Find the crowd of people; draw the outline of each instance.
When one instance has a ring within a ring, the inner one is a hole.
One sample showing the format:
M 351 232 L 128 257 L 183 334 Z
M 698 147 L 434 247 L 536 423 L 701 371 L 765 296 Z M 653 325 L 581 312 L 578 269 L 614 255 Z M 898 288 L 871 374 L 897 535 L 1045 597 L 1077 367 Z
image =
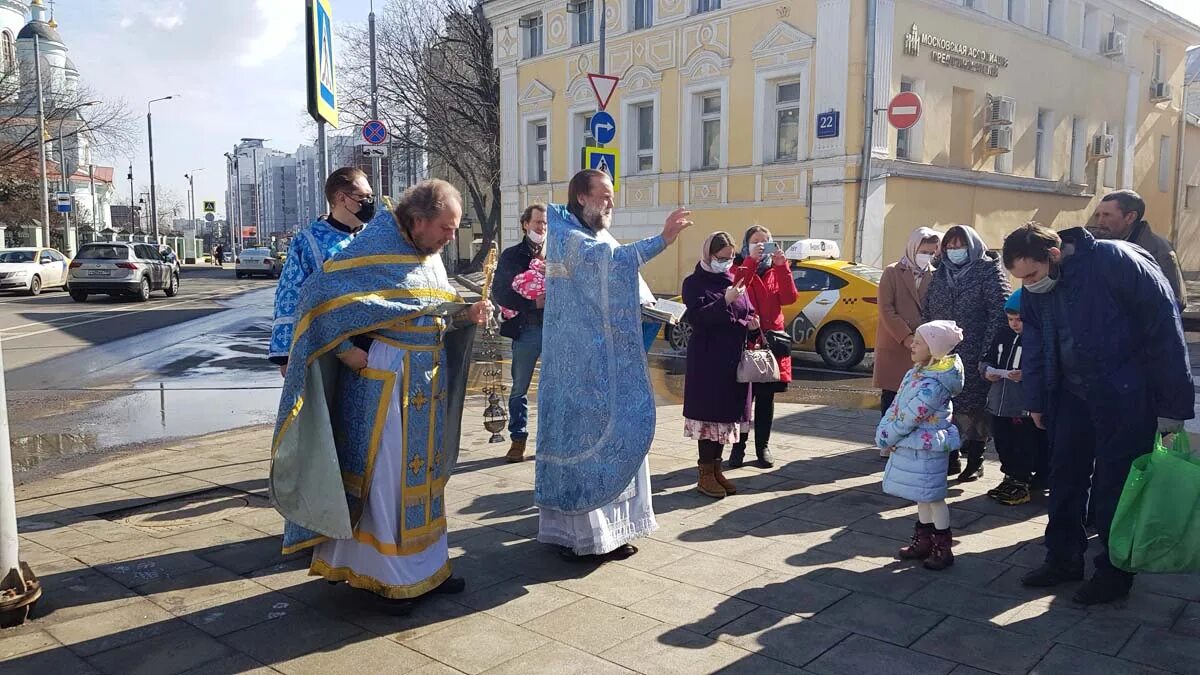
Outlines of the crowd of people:
M 453 239 L 462 211 L 462 197 L 447 183 L 431 180 L 409 189 L 393 212 L 376 213 L 368 181 L 353 168 L 333 173 L 325 189 L 332 211 L 293 239 L 278 292 L 270 356 L 285 377 L 273 447 L 271 499 L 285 517 L 284 551 L 313 548 L 311 572 L 401 603 L 430 592 L 462 592 L 466 582 L 451 575 L 446 539 L 445 490 L 457 457 L 466 377 L 475 328 L 499 313 L 502 335 L 512 340 L 508 462 L 522 462 L 528 453 L 530 385 L 540 360 L 534 502 L 539 511 L 538 541 L 553 545 L 568 561 L 625 559 L 639 552 L 633 541 L 656 530 L 648 458 L 657 414 L 645 356 L 661 326 L 643 311 L 656 302 L 638 269 L 668 248 L 692 223 L 685 208 L 670 213 L 659 235 L 621 245 L 611 233 L 614 187 L 606 173 L 582 170 L 569 183 L 567 204 L 532 204 L 521 214 L 522 240 L 501 253 L 492 288 L 498 305 L 462 302 L 436 254 Z M 1182 297 L 1164 271 L 1178 275 L 1169 246 L 1156 248 L 1137 194 L 1122 192 L 1107 196 L 1090 224 L 1101 240 L 1082 227 L 1058 233 L 1032 222 L 1009 235 L 996 253 L 971 226 L 914 230 L 901 259 L 884 271 L 879 288 L 879 328 L 873 380 L 882 393 L 876 443 L 886 461 L 883 490 L 918 504 L 912 542 L 897 554 L 939 571 L 954 564 L 948 495 L 950 476 L 965 483 L 982 476 L 984 449 L 993 439 L 1005 478 L 989 496 L 1004 504 L 1025 504 L 1039 488 L 1050 490 L 1045 565 L 1024 577 L 1026 585 L 1044 587 L 1082 578 L 1089 512 L 1103 544 L 1130 462 L 1151 449 L 1157 434 L 1177 433 L 1193 413 L 1191 374 L 1180 322 Z M 758 467 L 774 466 L 770 445 L 775 397 L 792 382 L 791 345 L 782 310 L 798 300 L 789 262 L 767 228 L 755 224 L 738 237 L 719 230 L 704 237 L 694 271 L 681 284 L 691 331 L 686 364 L 682 436 L 697 442 L 697 491 L 718 500 L 739 490 L 726 471 L 743 467 L 752 434 Z M 1128 594 L 1133 576 L 1114 568 L 1101 553 L 1094 576 L 1074 596 L 1089 605 Z M 1012 293 L 1010 275 L 1023 285 Z

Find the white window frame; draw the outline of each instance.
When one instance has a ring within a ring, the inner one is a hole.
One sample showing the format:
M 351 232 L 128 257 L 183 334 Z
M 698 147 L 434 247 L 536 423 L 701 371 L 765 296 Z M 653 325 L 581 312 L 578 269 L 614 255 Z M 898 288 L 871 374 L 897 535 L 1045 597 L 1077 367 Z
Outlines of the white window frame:
M 567 118 L 569 125 L 568 133 L 567 166 L 572 167 L 580 166 L 582 149 L 585 145 L 586 140 L 590 135 L 590 130 L 581 118 L 595 115 L 599 110 L 594 103 L 574 106 L 569 109 Z
M 521 174 L 524 184 L 533 185 L 551 182 L 553 165 L 552 153 L 553 143 L 553 131 L 548 114 L 539 114 L 537 115 L 529 115 L 522 117 L 523 155 L 524 163 Z M 537 149 L 538 143 L 535 132 L 536 127 L 544 124 L 546 128 L 546 174 L 545 181 L 538 180 L 539 177 L 535 175 L 537 168 Z
M 652 28 L 655 24 L 655 12 L 657 0 L 629 0 L 629 31 L 642 30 Z M 638 26 L 639 15 L 638 14 L 638 5 L 640 1 L 649 13 L 648 22 L 643 26 Z
M 811 95 L 810 87 L 809 62 L 805 60 L 775 67 L 758 69 L 755 73 L 755 121 L 753 135 L 752 164 L 757 165 L 776 163 L 787 163 L 809 159 L 811 152 L 810 147 L 809 126 L 812 113 L 810 109 Z M 796 159 L 779 159 L 775 154 L 777 142 L 776 101 L 778 85 L 798 81 L 801 86 L 799 106 L 799 143 Z M 723 100 L 723 117 L 728 114 Z M 729 143 L 726 137 L 723 143 Z
M 1101 47 L 1100 40 L 1101 31 L 1100 28 L 1100 14 L 1099 10 L 1096 6 L 1089 4 L 1085 4 L 1082 19 L 1082 24 L 1080 44 L 1081 48 L 1092 53 L 1098 53 Z
M 1113 135 L 1116 141 L 1113 156 L 1103 160 L 1105 165 L 1103 179 L 1104 186 L 1110 188 L 1116 188 L 1118 177 L 1119 156 L 1121 145 L 1121 140 L 1120 125 L 1111 123 L 1106 123 L 1103 128 L 1103 132 L 1109 135 Z
M 1007 0 L 1005 10 L 1005 18 L 1016 24 L 1026 26 L 1029 24 L 1029 0 Z
M 728 146 L 729 140 L 728 125 L 729 115 L 724 113 L 729 110 L 728 79 L 723 78 L 691 83 L 683 90 L 684 118 L 684 127 L 681 144 L 681 171 L 690 172 L 709 171 L 699 168 L 699 159 L 702 155 L 702 137 L 700 133 L 701 101 L 702 96 L 716 92 L 720 93 L 722 104 L 721 127 L 721 157 L 717 169 L 725 169 L 728 165 Z
M 1044 16 L 1045 23 L 1044 28 L 1044 33 L 1050 37 L 1061 40 L 1065 40 L 1066 15 L 1067 7 L 1067 0 L 1045 0 L 1046 10 Z
M 906 129 L 897 129 L 896 136 L 895 155 L 896 159 L 908 161 L 913 161 L 913 126 Z M 899 84 L 898 91 L 902 92 L 909 91 L 914 91 L 916 87 L 916 83 L 913 79 L 906 77 L 902 77 Z M 905 150 L 902 157 L 901 152 L 901 139 L 904 139 L 904 144 Z M 904 89 L 906 84 L 909 89 Z
M 1163 47 L 1161 41 L 1155 40 L 1153 44 L 1152 80 L 1152 82 L 1164 82 L 1162 73 L 1163 69 Z
M 723 9 L 723 0 L 693 0 L 694 14 L 698 14 L 716 11 Z
M 1200 186 L 1194 184 L 1185 185 L 1184 192 L 1184 204 L 1183 208 L 1186 210 L 1194 210 L 1197 206 L 1197 195 L 1200 190 Z
M 1055 134 L 1055 122 L 1053 110 L 1039 108 L 1035 115 L 1035 150 L 1034 177 L 1044 179 L 1050 179 L 1053 174 L 1053 169 Z
M 577 46 L 594 43 L 597 39 L 596 12 L 595 0 L 576 0 L 585 6 L 584 12 L 572 13 L 571 29 L 572 27 L 572 46 Z M 585 19 L 589 28 L 587 41 L 581 39 L 581 35 L 584 25 Z
M 1084 184 L 1086 180 L 1086 160 L 1087 148 L 1090 141 L 1087 119 L 1077 116 L 1072 118 L 1070 160 L 1070 181 L 1075 184 Z
M 662 112 L 659 91 L 623 98 L 624 118 L 630 121 L 624 125 L 624 137 L 620 139 L 624 156 L 628 158 L 623 163 L 625 172 L 631 175 L 638 174 L 642 175 L 660 173 Z M 653 146 L 651 153 L 653 166 L 647 171 L 639 171 L 639 160 L 640 152 L 638 146 L 640 129 L 638 109 L 646 105 L 651 105 L 654 111 Z
M 1159 191 L 1165 193 L 1170 191 L 1171 183 L 1170 178 L 1172 161 L 1174 154 L 1171 142 L 1171 137 L 1167 135 L 1161 135 L 1159 140 L 1158 155 L 1158 185 Z
M 523 55 L 525 59 L 537 58 L 544 55 L 546 46 L 545 39 L 546 35 L 545 28 L 545 18 L 543 13 L 538 12 L 521 18 L 528 20 L 536 19 L 538 22 L 537 30 L 539 34 L 539 49 L 537 54 L 533 54 L 533 35 L 534 27 L 526 27 L 521 29 Z

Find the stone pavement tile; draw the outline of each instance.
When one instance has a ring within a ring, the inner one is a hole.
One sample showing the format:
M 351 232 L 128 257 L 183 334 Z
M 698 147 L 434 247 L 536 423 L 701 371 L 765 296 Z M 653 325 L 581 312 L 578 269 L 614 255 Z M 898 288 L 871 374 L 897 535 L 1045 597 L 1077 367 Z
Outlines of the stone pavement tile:
M 1046 602 L 1054 602 L 1070 606 L 1070 598 L 1074 592 L 1083 582 L 1072 582 L 1049 588 L 1041 588 L 1027 587 L 1021 583 L 1021 578 L 1030 572 L 1029 568 L 1017 566 L 1012 566 L 1002 574 L 986 584 L 986 589 L 991 593 L 1029 600 L 1040 600 Z M 956 568 L 958 560 L 956 557 Z
M 727 592 L 733 597 L 751 603 L 772 608 L 780 611 L 805 617 L 811 617 L 850 593 L 846 590 L 827 585 L 796 576 L 778 572 L 769 572 Z
M 499 564 L 497 556 L 490 556 L 485 553 L 475 554 L 475 553 L 455 557 L 451 561 L 452 573 L 466 580 L 468 592 L 474 592 L 515 577 L 522 569 Z
M 550 640 L 542 635 L 484 614 L 476 614 L 439 630 L 408 642 L 407 646 L 438 661 L 470 674 L 480 673 L 492 667 L 546 644 Z
M 245 512 L 232 515 L 224 520 L 236 523 L 255 529 L 260 532 L 273 536 L 281 536 L 283 529 L 283 519 L 276 510 L 269 508 L 255 508 Z
M 563 644 L 554 642 L 550 642 L 544 645 L 510 660 L 486 671 L 486 675 L 527 675 L 531 673 L 553 673 L 557 675 L 620 675 L 634 672 L 613 663 Z
M 860 593 L 854 593 L 816 614 L 813 620 L 858 634 L 904 646 L 910 645 L 935 626 L 944 618 L 942 614 Z
M 399 675 L 409 673 L 433 662 L 429 658 L 413 650 L 381 637 L 376 636 L 371 639 L 354 639 L 313 650 L 289 660 L 271 664 L 274 669 L 286 675 L 328 675 L 334 673 L 356 673 L 363 675 L 374 673 L 383 673 Z
M 806 575 L 820 569 L 838 564 L 846 560 L 845 556 L 835 554 L 808 547 L 799 547 L 782 543 L 772 540 L 769 545 L 755 551 L 753 556 L 745 561 L 776 572 L 782 572 L 792 576 Z
M 245 574 L 278 563 L 282 559 L 294 558 L 308 560 L 311 556 L 310 551 L 303 551 L 284 557 L 280 551 L 281 543 L 278 537 L 261 537 L 247 541 L 238 541 L 226 545 L 193 552 L 211 563 L 239 574 Z
M 744 533 L 749 531 L 775 519 L 775 515 L 767 511 L 750 508 L 746 506 L 735 506 L 728 503 L 729 497 L 715 505 L 697 512 L 685 514 L 682 521 L 690 525 L 701 523 Z
M 462 596 L 457 601 L 507 622 L 520 625 L 580 600 L 585 597 L 553 584 L 541 583 L 527 578 L 517 577 Z
M 906 561 L 894 561 L 882 566 L 875 561 L 855 558 L 836 561 L 830 565 L 815 571 L 807 577 L 811 580 L 836 587 L 898 601 L 903 600 L 932 582 L 934 577 L 922 573 L 923 569 Z
M 210 548 L 241 541 L 252 541 L 262 539 L 266 537 L 262 532 L 251 527 L 225 520 L 211 521 L 210 526 L 198 529 L 193 529 L 163 537 L 163 540 L 178 548 L 186 550 L 194 550 Z
M 706 634 L 755 609 L 757 605 L 709 590 L 688 586 L 668 590 L 630 605 L 628 609 L 669 624 L 677 625 L 701 634 Z
M 209 562 L 189 553 L 176 551 L 168 553 L 153 555 L 137 560 L 114 562 L 95 566 L 96 570 L 131 588 L 135 588 L 152 582 L 181 576 L 211 566 Z
M 682 584 L 621 565 L 605 564 L 577 578 L 560 581 L 559 586 L 576 593 L 621 607 L 627 607 L 642 598 L 646 598 L 666 590 L 682 588 Z
M 57 552 L 66 553 L 70 552 L 77 548 L 106 542 L 103 540 L 83 532 L 78 531 L 66 526 L 55 525 L 49 528 L 30 531 L 22 528 L 21 533 L 22 537 L 46 547 Z
M 903 543 L 893 539 L 849 530 L 842 530 L 827 543 L 820 545 L 819 549 L 823 551 L 841 555 L 847 558 L 856 557 L 879 560 L 883 565 L 896 559 L 897 552 Z
M 450 667 L 444 664 L 434 661 L 408 674 L 409 675 L 461 675 L 462 671 Z
M 526 623 L 524 627 L 563 643 L 592 654 L 598 654 L 610 648 L 659 625 L 658 621 L 634 612 L 590 598 L 585 598 L 577 602 L 549 613 Z
M 360 633 L 360 628 L 344 621 L 327 617 L 317 611 L 301 609 L 275 620 L 265 622 L 223 636 L 219 639 L 225 644 L 263 663 L 271 665 L 295 658 L 332 644 L 344 641 Z
M 659 675 L 694 675 L 698 673 L 713 673 L 740 662 L 750 656 L 750 652 L 678 627 L 660 626 L 625 641 L 599 654 L 603 658 L 640 673 Z
M 173 498 L 210 490 L 214 487 L 214 483 L 185 475 L 170 475 L 172 476 L 159 477 L 121 483 L 121 488 L 142 496 L 160 499 L 169 497 Z
M 1196 638 L 1200 639 L 1200 603 L 1190 603 L 1186 609 L 1181 615 L 1172 628 L 1173 631 Z
M 143 538 L 114 542 L 102 542 L 74 548 L 69 552 L 72 556 L 92 566 L 118 562 L 129 563 L 134 563 L 144 558 L 150 557 L 172 548 L 170 544 L 147 535 Z
M 21 485 L 15 486 L 15 498 L 19 504 L 26 500 L 37 498 L 44 499 L 49 496 L 58 495 L 73 491 L 99 487 L 96 482 L 80 478 L 48 478 Z
M 1148 591 L 1168 596 L 1181 598 L 1192 601 L 1200 601 L 1200 574 L 1146 574 L 1138 577 L 1134 587 L 1139 591 Z
M 680 514 L 682 518 L 699 511 L 703 511 L 714 506 L 717 502 L 712 498 L 701 494 L 695 490 L 694 481 L 690 481 L 687 485 L 654 495 L 652 501 L 656 515 Z
M 47 495 L 43 499 L 64 508 L 70 509 L 86 515 L 92 515 L 131 508 L 148 503 L 153 500 L 147 497 L 128 490 L 109 486 L 98 486 Z
M 11 629 L 7 629 L 0 634 L 0 665 L 17 657 L 62 647 L 60 643 L 49 633 L 44 630 L 35 629 L 15 635 Z
M 56 575 L 40 577 L 44 590 L 44 596 L 39 600 L 35 613 L 37 619 L 46 618 L 57 623 L 111 611 L 121 606 L 139 602 L 137 594 L 118 583 L 90 570 L 82 570 L 78 573 L 65 574 L 61 578 Z
M 1014 569 L 1011 565 L 976 555 L 956 555 L 952 575 L 956 583 L 974 587 L 984 587 Z M 914 569 L 920 574 L 932 580 L 946 579 L 944 573 L 925 569 L 921 564 L 914 564 Z M 1022 574 L 1028 571 L 1021 569 Z
M 146 537 L 146 533 L 118 522 L 111 521 L 96 517 L 87 517 L 82 520 L 71 524 L 70 528 L 75 531 L 90 535 L 102 541 L 114 542 Z
M 887 512 L 912 509 L 912 502 L 883 494 L 874 494 L 858 490 L 848 490 L 821 501 L 813 502 L 790 509 L 785 515 L 831 526 L 843 527 L 866 516 L 880 517 Z
M 1181 599 L 1145 592 L 1137 586 L 1136 581 L 1134 589 L 1127 597 L 1107 605 L 1097 605 L 1089 608 L 1092 613 L 1102 613 L 1108 616 L 1135 620 L 1144 625 L 1170 628 L 1184 612 L 1188 603 Z
M 1003 562 L 1015 552 L 1028 543 L 1024 541 L 1014 541 L 993 537 L 988 534 L 968 531 L 964 532 L 955 531 L 954 536 L 954 552 L 956 556 L 963 555 L 978 555 L 999 562 Z
M 1050 650 L 1051 642 L 1011 632 L 985 624 L 949 617 L 914 644 L 912 649 L 1004 675 L 1023 675 Z
M 710 633 L 709 636 L 747 650 L 800 668 L 819 656 L 849 635 L 846 631 L 765 607 L 759 608 Z
M 186 627 L 180 630 L 153 637 L 90 657 L 88 661 L 105 673 L 111 675 L 174 675 L 232 654 L 229 648 L 194 628 Z
M 139 600 L 104 613 L 103 617 L 88 616 L 48 625 L 46 631 L 74 652 L 85 657 L 186 627 L 186 624 L 147 600 Z
M 232 655 L 202 664 L 179 675 L 229 675 L 233 674 L 242 675 L 278 675 L 279 671 L 268 667 L 243 654 L 232 654 Z
M 183 620 L 213 636 L 218 637 L 269 621 L 281 619 L 293 612 L 303 611 L 305 607 L 287 596 L 264 590 L 260 593 L 251 593 L 239 596 L 227 595 L 218 601 L 181 616 Z
M 1140 625 L 1136 620 L 1122 617 L 1109 616 L 1102 612 L 1092 612 L 1086 618 L 1057 637 L 1055 641 L 1094 652 L 1116 656 Z
M 1044 562 L 1046 554 L 1046 548 L 1041 540 L 1028 543 L 1019 548 L 1004 560 L 1005 563 L 1019 566 L 1025 568 L 1034 569 L 1040 566 Z
M 809 484 L 792 479 L 784 479 L 784 482 L 777 483 L 767 490 L 748 490 L 742 491 L 739 486 L 739 493 L 733 496 L 728 496 L 720 503 L 722 508 L 736 509 L 777 515 L 783 512 L 814 500 L 812 496 L 801 491 Z
M 441 596 L 425 598 L 413 605 L 410 611 L 390 613 L 382 610 L 345 615 L 344 619 L 370 632 L 406 645 L 413 640 L 439 630 L 478 613 L 475 610 Z
M 646 537 L 633 542 L 639 550 L 637 554 L 619 563 L 642 571 L 649 572 L 692 555 L 696 555 L 692 550 L 679 546 L 662 542 L 652 538 Z
M 29 651 L 10 657 L 3 656 L 4 652 L 3 642 L 0 642 L 0 671 L 7 675 L 57 675 L 61 674 L 80 675 L 95 675 L 101 672 L 66 648 L 59 646 Z
M 1031 675 L 1156 675 L 1165 672 L 1139 664 L 1090 651 L 1060 644 L 1053 647 L 1040 662 L 1029 671 Z
M 950 675 L 993 675 L 987 671 L 986 671 L 966 665 L 960 665 L 951 671 Z
M 867 674 L 872 675 L 910 675 L 917 673 L 924 675 L 948 674 L 955 666 L 953 662 L 862 636 L 851 635 L 818 658 L 806 665 L 806 670 L 821 675 Z
M 824 525 L 786 516 L 782 516 L 748 532 L 753 536 L 766 538 L 778 543 L 794 547 L 800 550 L 813 548 L 832 541 L 834 537 L 844 531 L 842 528 Z
M 1157 627 L 1141 627 L 1118 654 L 1120 658 L 1156 667 L 1171 672 L 1193 675 L 1200 673 L 1200 641 L 1190 636 L 1172 632 Z
M 879 518 L 880 514 L 870 514 L 848 524 L 848 529 L 889 538 L 908 543 L 913 533 L 913 527 L 916 520 L 915 508 L 911 508 L 909 512 L 899 516 L 889 514 L 889 518 Z M 983 517 L 981 514 L 963 509 L 951 509 L 951 528 L 955 531 L 961 530 L 963 526 Z
M 761 575 L 768 570 L 761 567 L 701 553 L 694 553 L 689 556 L 656 569 L 653 574 L 680 582 L 722 593 L 741 585 Z
M 1049 640 L 1054 638 L 1086 618 L 1086 612 L 1079 609 L 1049 604 L 1039 600 L 1030 601 L 999 595 L 974 587 L 959 584 L 949 580 L 938 580 L 906 600 L 910 604 L 964 619 L 988 623 L 1014 632 Z
M 40 563 L 58 561 L 65 557 L 63 554 L 31 541 L 25 540 L 24 537 L 19 537 L 19 559 L 28 564 L 35 570 L 35 575 L 39 570 Z
M 659 531 L 652 536 L 656 539 L 720 557 L 735 560 L 748 560 L 753 559 L 754 553 L 770 543 L 768 539 L 712 525 L 706 526 L 684 522 L 661 525 Z

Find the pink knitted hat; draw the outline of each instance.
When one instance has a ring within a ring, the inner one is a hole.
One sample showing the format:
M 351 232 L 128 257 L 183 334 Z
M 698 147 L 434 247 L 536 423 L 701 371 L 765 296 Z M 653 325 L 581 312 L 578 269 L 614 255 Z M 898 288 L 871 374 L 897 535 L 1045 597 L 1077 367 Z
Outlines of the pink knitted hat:
M 915 330 L 924 340 L 929 347 L 933 358 L 942 358 L 949 354 L 963 339 L 963 332 L 954 321 L 938 320 L 924 323 Z

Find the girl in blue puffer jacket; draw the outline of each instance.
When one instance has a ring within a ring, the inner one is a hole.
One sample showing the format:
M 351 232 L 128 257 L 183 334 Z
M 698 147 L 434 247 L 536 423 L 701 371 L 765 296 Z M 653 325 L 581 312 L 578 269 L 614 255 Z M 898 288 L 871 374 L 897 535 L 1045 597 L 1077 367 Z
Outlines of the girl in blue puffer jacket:
M 953 564 L 949 510 L 945 500 L 947 493 L 947 473 L 949 453 L 961 447 L 959 432 L 952 422 L 952 398 L 962 391 L 964 384 L 964 369 L 960 357 L 948 354 L 962 341 L 963 331 L 952 321 L 932 321 L 919 326 L 915 331 L 911 349 L 914 367 L 905 375 L 896 398 L 879 424 L 876 435 L 877 446 L 892 451 L 884 473 L 883 488 L 886 493 L 917 502 L 918 516 L 911 544 L 898 552 L 901 559 L 922 559 L 927 569 L 941 570 Z

